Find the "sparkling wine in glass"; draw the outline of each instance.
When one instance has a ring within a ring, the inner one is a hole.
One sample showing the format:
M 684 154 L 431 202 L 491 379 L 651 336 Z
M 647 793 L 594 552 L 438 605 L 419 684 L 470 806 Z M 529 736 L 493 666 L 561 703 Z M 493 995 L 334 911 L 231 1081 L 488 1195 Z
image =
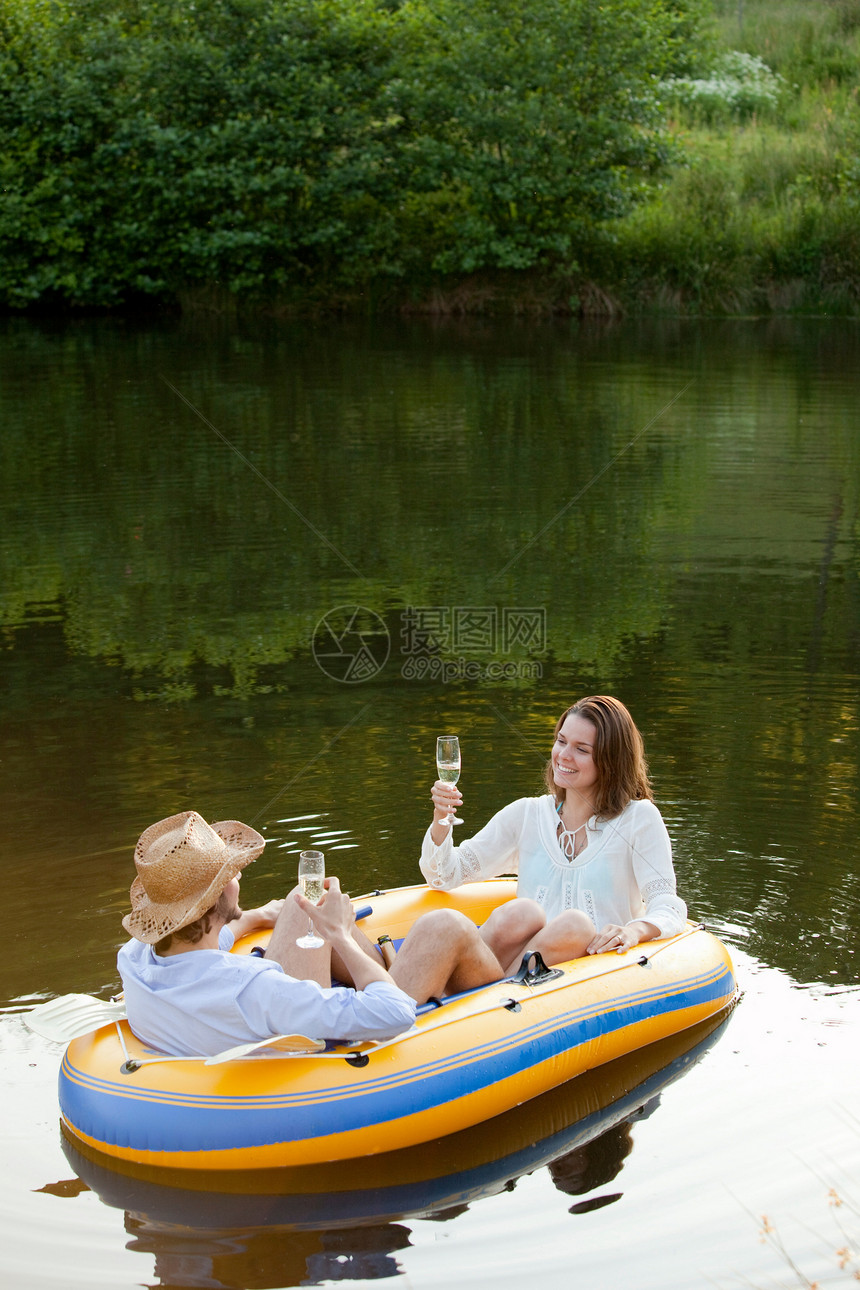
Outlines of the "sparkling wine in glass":
M 461 760 L 459 741 L 458 736 L 439 736 L 437 740 L 436 762 L 439 778 L 446 783 L 456 784 L 460 776 Z M 441 822 L 447 825 L 461 824 L 465 822 L 454 814 L 450 814 Z
M 324 893 L 325 862 L 323 853 L 315 850 L 301 851 L 298 870 L 298 881 L 303 895 L 314 904 L 318 904 Z M 307 934 L 297 940 L 297 945 L 303 948 L 316 948 L 324 945 L 324 940 L 317 935 L 312 921 L 309 917 L 309 926 Z

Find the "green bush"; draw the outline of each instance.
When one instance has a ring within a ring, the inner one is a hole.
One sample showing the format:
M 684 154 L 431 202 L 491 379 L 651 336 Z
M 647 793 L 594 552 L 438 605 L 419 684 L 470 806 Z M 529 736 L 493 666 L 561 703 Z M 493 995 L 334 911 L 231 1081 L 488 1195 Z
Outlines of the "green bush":
M 183 292 L 213 288 L 242 298 L 328 299 L 407 279 L 421 288 L 435 278 L 481 270 L 572 269 L 579 241 L 595 223 L 618 217 L 642 192 L 642 179 L 667 156 L 654 87 L 687 59 L 699 0 L 531 0 L 416 0 L 402 4 L 360 0 L 5 0 L 0 49 L 0 300 L 14 307 L 57 304 L 113 306 L 141 299 L 174 299 Z
M 30 25 L 17 47 L 8 41 L 3 55 L 0 121 L 7 143 L 2 161 L 3 201 L 0 207 L 0 295 L 14 305 L 53 297 L 77 304 L 113 304 L 137 296 L 167 296 L 192 284 L 216 283 L 237 294 L 260 294 L 301 282 L 332 258 L 382 253 L 385 239 L 376 210 L 392 198 L 384 163 L 387 124 L 373 113 L 392 58 L 386 24 L 373 4 L 293 1 L 287 6 L 258 0 L 161 0 L 119 12 L 97 0 L 86 0 L 72 10 L 50 4 L 30 11 L 46 21 Z M 375 197 L 370 225 L 355 194 Z
M 409 158 L 410 220 L 421 242 L 433 245 L 431 267 L 442 274 L 464 274 L 487 268 L 520 270 L 552 265 L 569 267 L 587 230 L 626 211 L 641 190 L 641 180 L 665 161 L 668 151 L 656 94 L 656 76 L 679 60 L 678 10 L 649 3 L 596 4 L 546 0 L 435 0 L 403 9 L 413 61 L 396 90 L 398 110 L 406 126 L 403 137 Z

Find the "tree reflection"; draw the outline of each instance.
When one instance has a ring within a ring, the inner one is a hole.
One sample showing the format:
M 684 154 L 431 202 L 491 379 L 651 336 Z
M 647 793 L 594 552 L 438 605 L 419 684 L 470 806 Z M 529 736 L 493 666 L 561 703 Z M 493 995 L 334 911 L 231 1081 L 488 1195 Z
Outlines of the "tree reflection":
M 621 693 L 645 734 L 658 798 L 675 845 L 679 886 L 694 916 L 751 938 L 751 951 L 803 981 L 856 981 L 860 614 L 860 437 L 855 433 L 860 340 L 853 327 L 786 319 L 764 324 L 631 323 L 606 327 L 236 322 L 173 320 L 143 325 L 94 318 L 70 324 L 0 322 L 0 376 L 4 389 L 0 603 L 8 742 L 3 806 L 27 851 L 9 889 L 15 922 L 64 916 L 42 904 L 68 880 L 64 858 L 129 847 L 149 820 L 189 805 L 246 814 L 277 804 L 264 826 L 278 833 L 289 784 L 301 813 L 331 809 L 338 822 L 373 821 L 371 844 L 354 839 L 352 887 L 413 882 L 427 784 L 424 751 L 442 705 L 469 729 L 470 820 L 480 823 L 512 797 L 540 791 L 540 761 L 560 706 L 588 689 Z M 404 677 L 404 615 L 413 607 L 541 607 L 547 617 L 544 642 L 510 649 L 440 644 L 430 661 L 539 663 L 541 674 L 496 681 Z M 317 667 L 310 645 L 318 622 L 338 605 L 363 605 L 386 622 L 392 654 L 366 687 L 337 684 Z M 116 935 L 126 880 L 111 859 L 90 866 L 93 956 Z M 365 752 L 361 774 L 347 777 L 322 752 L 358 717 Z M 56 945 L 56 989 L 88 988 L 77 956 Z M 30 963 L 12 963 L 12 992 L 29 989 Z M 48 879 L 37 902 L 29 877 L 34 863 Z M 63 837 L 43 807 L 47 796 L 64 818 Z M 45 948 L 34 938 L 34 960 L 46 974 Z M 104 958 L 91 967 L 91 980 L 105 981 Z M 505 777 L 488 769 L 503 756 Z

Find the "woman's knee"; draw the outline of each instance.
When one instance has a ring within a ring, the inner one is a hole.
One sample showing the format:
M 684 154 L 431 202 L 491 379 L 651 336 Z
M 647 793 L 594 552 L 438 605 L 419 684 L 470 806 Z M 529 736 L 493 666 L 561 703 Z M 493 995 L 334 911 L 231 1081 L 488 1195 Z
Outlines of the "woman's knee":
M 541 937 L 545 960 L 549 963 L 560 962 L 570 958 L 582 956 L 596 933 L 594 926 L 589 918 L 579 910 L 568 910 L 553 918 L 547 925 Z
M 546 922 L 545 912 L 537 902 L 523 898 L 517 898 L 494 910 L 483 925 L 480 932 L 481 937 L 504 970 L 510 970 L 512 965 L 517 962 L 526 948 L 541 932 Z
M 514 939 L 526 938 L 538 933 L 546 924 L 546 914 L 542 907 L 535 901 L 528 898 L 516 898 L 497 909 L 491 917 L 497 919 L 497 926 L 504 930 L 505 934 Z
M 592 937 L 597 933 L 592 921 L 582 912 L 577 910 L 567 910 L 556 916 L 549 925 L 553 929 L 564 935 L 573 936 L 588 935 Z

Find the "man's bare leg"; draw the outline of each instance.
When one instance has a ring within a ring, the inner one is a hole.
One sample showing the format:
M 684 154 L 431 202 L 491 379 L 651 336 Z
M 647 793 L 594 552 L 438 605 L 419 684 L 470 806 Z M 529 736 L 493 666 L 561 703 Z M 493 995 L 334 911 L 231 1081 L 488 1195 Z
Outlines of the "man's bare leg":
M 463 914 L 454 910 L 441 909 L 423 915 L 410 930 L 399 951 L 390 971 L 391 977 L 399 987 L 420 1003 L 447 993 L 456 993 L 501 979 L 503 972 L 498 960 L 483 940 L 474 924 Z
M 398 986 L 422 1004 L 430 998 L 469 989 L 501 979 L 503 972 L 498 960 L 483 940 L 474 924 L 460 911 L 442 909 L 423 915 L 410 930 L 393 964 L 390 975 Z M 313 980 L 324 986 L 330 986 L 334 958 L 338 979 L 352 978 L 337 955 L 333 956 L 328 944 L 319 949 L 302 949 L 295 941 L 307 931 L 307 918 L 293 899 L 287 898 L 279 914 L 265 956 L 279 963 L 289 975 L 302 979 Z M 370 958 L 379 963 L 379 955 L 367 936 L 353 928 L 353 938 Z

